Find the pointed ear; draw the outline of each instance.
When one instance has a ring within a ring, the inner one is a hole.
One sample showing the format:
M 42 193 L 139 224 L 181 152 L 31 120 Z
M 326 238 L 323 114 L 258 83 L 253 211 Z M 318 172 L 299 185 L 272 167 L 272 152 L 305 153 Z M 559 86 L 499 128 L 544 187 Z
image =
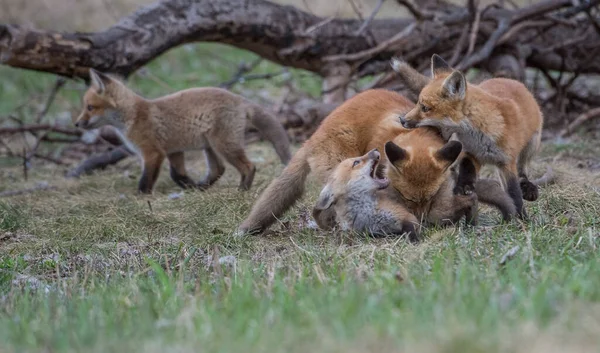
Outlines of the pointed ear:
M 459 71 L 453 71 L 452 74 L 445 79 L 442 86 L 442 94 L 446 97 L 452 99 L 461 100 L 465 98 L 467 86 L 466 80 L 463 74 Z
M 320 194 L 316 204 L 314 208 L 317 210 L 325 210 L 329 208 L 333 205 L 334 201 L 334 197 L 333 192 L 331 187 L 328 183 L 322 190 Z
M 435 157 L 438 159 L 446 162 L 448 166 L 452 164 L 457 159 L 460 154 L 462 150 L 462 143 L 458 141 L 449 141 L 441 148 L 435 153 Z
M 408 159 L 408 152 L 391 141 L 388 141 L 385 145 L 385 153 L 388 160 L 393 165 Z
M 433 78 L 436 78 L 436 76 L 442 73 L 447 73 L 452 71 L 452 69 L 450 65 L 440 56 L 434 53 L 431 59 L 431 74 Z
M 90 68 L 89 73 L 91 81 L 92 86 L 96 89 L 96 92 L 100 95 L 104 93 L 106 89 L 106 85 L 110 83 L 111 81 L 110 77 L 109 77 L 102 73 L 92 68 Z

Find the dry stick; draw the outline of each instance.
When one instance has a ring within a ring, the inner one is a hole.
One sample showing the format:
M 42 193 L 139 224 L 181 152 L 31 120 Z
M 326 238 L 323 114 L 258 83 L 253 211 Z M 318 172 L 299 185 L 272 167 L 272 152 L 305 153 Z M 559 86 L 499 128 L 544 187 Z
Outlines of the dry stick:
M 520 31 L 526 28 L 553 25 L 547 20 L 542 20 L 538 21 L 528 21 L 520 23 L 514 26 L 501 37 L 497 44 L 501 45 L 505 43 Z
M 469 43 L 468 49 L 465 58 L 468 58 L 473 53 L 477 37 L 477 35 L 479 31 L 481 16 L 481 11 L 478 10 L 477 6 L 476 4 L 474 17 L 473 24 L 471 28 Z
M 469 26 L 465 25 L 461 33 L 461 35 L 457 43 L 453 54 L 449 62 L 449 65 L 452 66 L 456 65 L 457 62 L 465 44 L 469 34 Z
M 371 57 L 385 50 L 390 46 L 410 35 L 412 31 L 416 28 L 416 22 L 413 22 L 396 35 L 372 48 L 362 51 L 356 53 L 348 54 L 332 55 L 324 57 L 323 60 L 324 62 L 347 61 L 356 61 Z
M 43 108 L 38 114 L 36 121 L 37 125 L 38 123 L 39 125 L 47 113 L 57 94 L 59 90 L 63 87 L 66 82 L 66 79 L 62 77 L 58 77 L 55 82 L 51 91 L 47 99 Z
M 231 79 L 220 84 L 219 83 L 219 87 L 224 88 L 230 88 L 234 86 L 241 79 L 243 75 L 251 71 L 255 68 L 261 63 L 263 59 L 259 57 L 248 65 L 244 63 L 240 63 L 238 66 L 238 69 Z
M 564 137 L 569 135 L 573 133 L 576 128 L 577 128 L 586 122 L 595 118 L 600 117 L 600 107 L 596 107 L 580 115 L 570 124 L 557 135 L 560 137 Z
M 465 60 L 458 65 L 457 70 L 464 70 L 473 66 L 479 63 L 489 57 L 493 50 L 498 40 L 507 32 L 510 27 L 510 19 L 506 18 L 501 18 L 498 24 L 498 28 L 491 34 L 486 43 L 477 53 L 465 58 Z
M 362 34 L 364 30 L 368 27 L 371 22 L 375 17 L 380 10 L 385 0 L 379 0 L 375 8 L 370 15 L 361 26 L 355 33 L 356 37 Z
M 79 130 L 62 127 L 49 124 L 33 124 L 29 125 L 23 125 L 19 127 L 6 127 L 0 128 L 0 134 L 13 134 L 21 132 L 31 132 L 42 131 L 46 130 L 50 132 L 54 132 L 61 133 L 66 135 L 79 136 L 82 134 Z
M 418 9 L 416 5 L 415 5 L 409 0 L 396 0 L 398 4 L 399 4 L 405 7 L 412 15 L 418 21 L 426 20 L 430 20 L 434 18 L 434 15 L 428 12 L 424 12 Z
M 306 35 L 308 35 L 313 32 L 331 22 L 336 18 L 334 16 L 330 16 L 332 17 L 329 17 L 307 28 L 303 34 Z

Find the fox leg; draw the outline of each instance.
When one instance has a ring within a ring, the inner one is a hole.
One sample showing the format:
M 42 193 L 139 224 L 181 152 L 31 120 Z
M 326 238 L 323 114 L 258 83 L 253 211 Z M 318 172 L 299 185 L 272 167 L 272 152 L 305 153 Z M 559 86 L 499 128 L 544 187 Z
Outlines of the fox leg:
M 211 145 L 231 164 L 237 169 L 241 176 L 241 179 L 239 187 L 240 190 L 249 190 L 253 182 L 256 168 L 253 164 L 247 157 L 242 145 L 236 142 L 230 141 L 222 141 L 211 143 Z
M 205 176 L 196 186 L 202 190 L 205 190 L 217 181 L 223 174 L 225 170 L 225 167 L 221 159 L 210 146 L 204 149 L 204 154 L 207 166 L 207 172 Z
M 517 174 L 517 168 L 516 163 L 512 163 L 511 165 L 505 166 L 501 169 L 501 173 L 506 190 L 508 194 L 512 199 L 516 209 L 517 215 L 520 219 L 525 219 L 527 215 L 523 206 L 523 196 L 521 188 L 519 182 Z
M 194 181 L 189 178 L 187 174 L 185 166 L 184 153 L 182 152 L 175 152 L 167 155 L 170 165 L 170 177 L 176 184 L 182 188 L 190 188 L 195 186 Z
M 162 163 L 165 157 L 163 153 L 153 150 L 154 151 L 142 152 L 144 163 L 142 176 L 139 181 L 138 187 L 138 191 L 142 193 L 148 194 L 152 193 L 153 188 L 156 181 L 158 177 Z
M 520 187 L 523 194 L 523 199 L 530 201 L 535 201 L 539 196 L 538 186 L 534 184 L 528 179 L 528 173 L 527 169 L 528 165 L 538 149 L 540 144 L 541 135 L 538 131 L 532 138 L 521 152 L 519 156 L 517 165 Z

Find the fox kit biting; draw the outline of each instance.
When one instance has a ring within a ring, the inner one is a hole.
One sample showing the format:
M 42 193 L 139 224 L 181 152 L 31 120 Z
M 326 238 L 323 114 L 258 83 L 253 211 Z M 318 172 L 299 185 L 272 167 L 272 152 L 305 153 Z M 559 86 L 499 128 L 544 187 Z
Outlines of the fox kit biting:
M 400 204 L 386 194 L 386 189 L 391 181 L 385 177 L 381 177 L 376 174 L 376 170 L 380 162 L 380 154 L 377 149 L 373 149 L 363 156 L 344 160 L 335 168 L 321 192 L 314 210 L 325 210 L 331 208 L 335 209 L 336 222 L 342 230 L 364 232 L 377 236 L 406 234 L 410 242 L 417 242 L 419 233 L 419 223 L 416 217 Z
M 525 217 L 526 213 L 523 207 L 523 199 L 534 202 L 538 197 L 538 187 L 529 180 L 527 168 L 540 145 L 543 119 L 539 106 L 533 96 L 523 84 L 515 80 L 503 78 L 493 78 L 476 85 L 467 82 L 462 72 L 452 69 L 440 56 L 433 54 L 431 61 L 432 79 L 427 78 L 405 63 L 398 60 L 392 60 L 392 66 L 413 92 L 419 94 L 418 104 L 402 118 L 403 125 L 408 128 L 430 126 L 438 129 L 446 140 L 455 132 L 463 145 L 465 153 L 475 162 L 477 173 L 482 165 L 489 164 L 499 167 L 504 186 L 514 203 L 517 215 Z
M 149 100 L 138 95 L 119 81 L 100 72 L 90 69 L 91 85 L 83 97 L 83 110 L 76 122 L 76 126 L 85 129 L 93 129 L 106 125 L 111 125 L 117 128 L 127 146 L 143 158 L 143 173 L 138 185 L 138 192 L 151 194 L 163 161 L 167 158 L 170 164 L 170 176 L 177 185 L 183 188 L 193 187 L 201 189 L 206 189 L 217 181 L 224 173 L 225 167 L 222 158 L 234 166 L 241 175 L 239 189 L 246 190 L 251 187 L 256 169 L 252 162 L 248 159 L 244 150 L 244 135 L 247 118 L 256 127 L 263 136 L 272 143 L 282 163 L 287 164 L 291 157 L 288 135 L 276 118 L 259 106 L 240 96 L 225 90 L 211 87 L 186 89 L 160 98 Z M 203 150 L 207 166 L 207 174 L 198 184 L 188 177 L 184 162 L 184 152 L 191 150 Z

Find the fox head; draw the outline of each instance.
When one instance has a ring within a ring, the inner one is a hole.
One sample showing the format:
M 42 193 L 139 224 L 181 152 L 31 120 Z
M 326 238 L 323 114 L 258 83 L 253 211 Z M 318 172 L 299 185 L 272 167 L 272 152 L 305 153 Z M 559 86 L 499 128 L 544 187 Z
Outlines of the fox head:
M 390 180 L 392 186 L 401 194 L 409 209 L 418 213 L 425 210 L 432 199 L 438 192 L 443 184 L 452 176 L 450 168 L 462 152 L 462 145 L 461 141 L 451 140 L 444 144 L 437 133 L 429 128 L 419 128 L 408 133 L 399 135 L 392 141 L 388 141 L 385 145 L 385 153 L 388 161 L 387 166 L 387 176 Z
M 462 72 L 452 69 L 449 64 L 436 54 L 431 57 L 431 71 L 432 77 L 428 84 L 424 86 L 419 95 L 418 101 L 413 109 L 400 119 L 402 124 L 406 128 L 414 128 L 420 126 L 438 126 L 441 121 L 457 123 L 464 117 L 463 108 L 467 91 L 467 82 Z
M 106 125 L 112 125 L 118 127 L 123 127 L 123 122 L 121 114 L 118 110 L 116 102 L 124 87 L 120 82 L 104 74 L 93 69 L 90 69 L 89 74 L 90 74 L 91 84 L 83 97 L 83 108 L 81 113 L 75 122 L 75 126 L 85 129 L 94 129 Z
M 342 195 L 346 195 L 350 192 L 360 194 L 374 194 L 378 190 L 387 188 L 390 183 L 389 178 L 378 176 L 378 166 L 380 162 L 380 152 L 375 148 L 359 158 L 350 158 L 343 161 L 335 168 L 321 192 L 318 199 L 315 209 L 320 210 L 324 210 L 329 208 L 337 202 Z

